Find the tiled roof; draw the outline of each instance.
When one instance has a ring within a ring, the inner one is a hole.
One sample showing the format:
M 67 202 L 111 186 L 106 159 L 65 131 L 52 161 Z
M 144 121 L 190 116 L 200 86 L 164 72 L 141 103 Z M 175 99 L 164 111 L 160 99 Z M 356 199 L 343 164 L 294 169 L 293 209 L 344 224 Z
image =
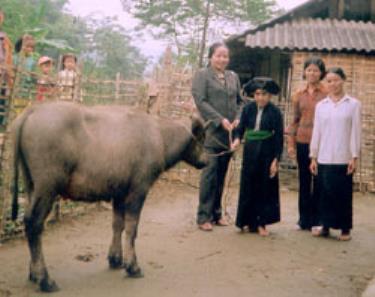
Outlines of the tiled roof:
M 246 35 L 246 39 L 245 46 L 253 48 L 261 48 L 297 50 L 310 50 L 345 51 L 368 52 L 375 52 L 375 23 L 358 21 L 360 22 L 331 19 L 321 19 L 304 18 L 276 24 L 262 31 L 258 31 Z

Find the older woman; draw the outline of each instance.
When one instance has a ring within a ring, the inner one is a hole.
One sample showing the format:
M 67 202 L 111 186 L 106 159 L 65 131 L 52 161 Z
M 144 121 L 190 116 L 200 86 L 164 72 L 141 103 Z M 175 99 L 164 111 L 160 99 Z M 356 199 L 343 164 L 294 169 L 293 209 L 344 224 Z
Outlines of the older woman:
M 234 72 L 226 70 L 229 60 L 229 51 L 226 45 L 222 43 L 214 43 L 209 50 L 209 66 L 197 72 L 193 80 L 192 93 L 199 112 L 204 119 L 209 124 L 206 135 L 205 146 L 210 155 L 209 164 L 203 169 L 200 182 L 200 191 L 197 221 L 199 228 L 204 231 L 212 231 L 214 222 L 219 226 L 227 226 L 228 222 L 222 213 L 221 202 L 221 198 L 223 190 L 225 177 L 231 156 L 230 150 L 231 134 L 232 129 L 238 124 L 240 113 L 240 105 L 242 101 L 240 94 L 240 85 L 238 77 Z
M 319 217 L 322 228 L 313 230 L 313 235 L 318 236 L 329 236 L 329 228 L 341 229 L 340 240 L 346 241 L 351 239 L 350 232 L 352 228 L 352 184 L 353 174 L 356 168 L 360 150 L 361 128 L 361 105 L 358 100 L 346 94 L 344 88 L 344 84 L 346 76 L 343 70 L 335 67 L 328 70 L 326 75 L 326 79 L 329 95 L 319 103 L 316 108 L 313 133 L 310 148 L 311 163 L 310 168 L 312 173 L 318 176 L 319 189 L 320 195 L 319 202 Z

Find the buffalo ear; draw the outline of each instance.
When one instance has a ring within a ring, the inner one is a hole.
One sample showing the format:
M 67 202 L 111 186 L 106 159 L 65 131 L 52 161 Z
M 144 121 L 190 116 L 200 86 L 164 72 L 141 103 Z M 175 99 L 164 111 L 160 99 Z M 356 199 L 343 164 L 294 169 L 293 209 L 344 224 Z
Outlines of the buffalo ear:
M 199 136 L 200 133 L 204 132 L 204 124 L 203 120 L 199 115 L 195 114 L 194 113 L 191 117 L 192 121 L 192 134 L 195 136 Z

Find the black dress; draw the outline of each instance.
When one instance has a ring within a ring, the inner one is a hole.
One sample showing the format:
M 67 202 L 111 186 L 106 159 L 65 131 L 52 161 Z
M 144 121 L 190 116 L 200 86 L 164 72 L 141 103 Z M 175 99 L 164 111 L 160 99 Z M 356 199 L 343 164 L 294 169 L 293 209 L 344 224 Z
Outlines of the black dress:
M 270 176 L 270 168 L 271 164 L 274 159 L 280 160 L 283 149 L 283 121 L 280 109 L 270 102 L 264 107 L 259 128 L 260 132 L 264 132 L 269 134 L 268 138 L 264 139 L 254 139 L 254 137 L 248 137 L 248 131 L 253 131 L 255 126 L 258 108 L 255 102 L 251 102 L 244 107 L 239 126 L 234 132 L 234 137 L 245 138 L 241 176 L 240 192 L 237 213 L 236 224 L 240 229 L 247 225 L 251 230 L 255 231 L 258 226 L 263 226 L 280 221 L 279 184 L 278 175 L 272 178 Z

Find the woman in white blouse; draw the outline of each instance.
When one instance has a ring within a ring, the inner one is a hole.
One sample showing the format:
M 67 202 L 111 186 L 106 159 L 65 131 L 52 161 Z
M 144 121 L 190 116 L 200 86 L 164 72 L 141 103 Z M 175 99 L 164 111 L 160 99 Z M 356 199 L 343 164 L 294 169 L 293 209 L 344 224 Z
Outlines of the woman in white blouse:
M 318 176 L 320 201 L 319 206 L 319 217 L 322 227 L 313 230 L 313 235 L 318 236 L 328 236 L 330 228 L 342 230 L 338 240 L 346 241 L 351 239 L 350 232 L 352 228 L 352 181 L 360 151 L 361 129 L 361 105 L 358 100 L 346 94 L 344 88 L 344 83 L 346 79 L 346 75 L 342 69 L 337 66 L 328 70 L 326 76 L 326 81 L 329 95 L 316 105 L 314 124 L 312 139 L 310 146 L 310 152 L 311 162 L 310 169 L 313 174 Z

